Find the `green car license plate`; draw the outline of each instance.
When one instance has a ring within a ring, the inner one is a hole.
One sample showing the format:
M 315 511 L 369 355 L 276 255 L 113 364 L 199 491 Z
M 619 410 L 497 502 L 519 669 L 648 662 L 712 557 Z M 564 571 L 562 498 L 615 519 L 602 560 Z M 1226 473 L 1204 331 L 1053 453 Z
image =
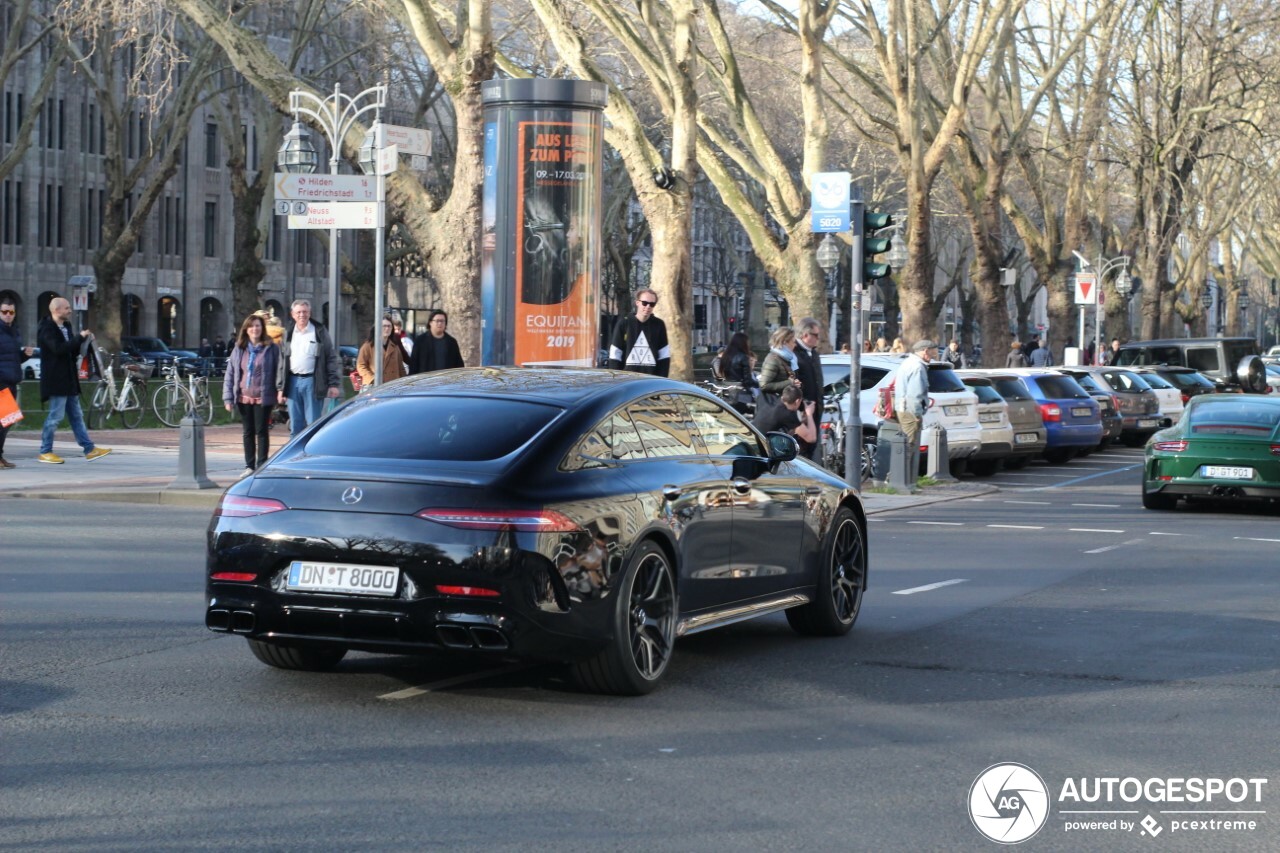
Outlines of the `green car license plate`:
M 1252 479 L 1255 471 L 1249 467 L 1204 465 L 1201 469 L 1201 477 L 1213 479 L 1232 479 L 1237 480 Z

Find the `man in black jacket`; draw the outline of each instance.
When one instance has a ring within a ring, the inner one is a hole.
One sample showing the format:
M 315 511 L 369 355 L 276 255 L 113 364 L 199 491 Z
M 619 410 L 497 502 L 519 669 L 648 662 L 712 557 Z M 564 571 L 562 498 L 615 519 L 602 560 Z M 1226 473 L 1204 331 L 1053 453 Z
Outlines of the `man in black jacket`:
M 656 292 L 645 288 L 637 293 L 635 314 L 618 320 L 612 336 L 606 366 L 611 369 L 632 371 L 665 377 L 669 376 L 670 360 L 670 349 L 664 322 L 653 315 L 658 299 Z
M 322 402 L 327 398 L 338 399 L 341 394 L 342 370 L 337 347 L 324 327 L 311 321 L 311 306 L 309 301 L 299 299 L 291 305 L 291 315 L 296 323 L 288 328 L 281 346 L 277 380 L 278 391 L 288 401 L 290 436 L 296 436 L 322 415 Z
M 9 297 L 0 299 L 0 389 L 7 389 L 17 402 L 19 384 L 22 378 L 22 361 L 33 354 L 32 347 L 23 345 L 21 334 L 16 322 L 16 305 Z M 0 470 L 17 467 L 4 458 L 4 444 L 8 428 L 0 424 Z
M 800 379 L 803 399 L 814 403 L 814 428 L 817 435 L 821 435 L 820 428 L 823 412 L 822 406 L 824 385 L 818 348 L 821 338 L 821 324 L 814 318 L 808 317 L 801 320 L 797 326 L 797 344 L 794 351 L 798 365 L 797 375 Z M 820 441 L 810 442 L 800 439 L 800 454 L 820 463 Z
M 84 450 L 86 459 L 92 461 L 109 454 L 111 449 L 95 447 L 86 429 L 80 402 L 80 388 L 76 363 L 82 344 L 87 343 L 92 347 L 93 337 L 89 330 L 82 330 L 78 335 L 73 332 L 69 319 L 72 310 L 69 301 L 57 296 L 49 304 L 50 316 L 43 319 L 37 328 L 37 342 L 41 351 L 41 399 L 48 405 L 48 413 L 43 427 L 38 461 L 51 464 L 62 464 L 65 460 L 52 452 L 55 434 L 64 417 L 68 418 L 76 440 Z
M 430 312 L 428 319 L 428 331 L 413 338 L 410 359 L 410 374 L 416 374 L 454 368 L 465 367 L 457 340 L 447 333 L 448 316 L 443 310 L 435 309 Z

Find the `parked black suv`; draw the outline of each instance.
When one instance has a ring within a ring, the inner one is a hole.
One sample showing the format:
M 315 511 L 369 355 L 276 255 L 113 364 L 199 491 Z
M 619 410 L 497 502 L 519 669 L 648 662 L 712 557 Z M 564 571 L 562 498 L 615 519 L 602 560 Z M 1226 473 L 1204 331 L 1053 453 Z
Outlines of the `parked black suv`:
M 1151 366 L 1166 365 L 1192 368 L 1208 377 L 1221 387 L 1238 386 L 1237 369 L 1243 358 L 1260 354 L 1256 339 L 1249 337 L 1214 337 L 1135 341 L 1122 344 L 1116 356 L 1114 366 Z
M 176 361 L 184 373 L 188 370 L 197 368 L 199 364 L 198 354 L 190 351 L 170 349 L 160 338 L 143 336 L 125 336 L 120 339 L 123 353 L 153 365 L 152 376 L 157 375 L 160 369 Z

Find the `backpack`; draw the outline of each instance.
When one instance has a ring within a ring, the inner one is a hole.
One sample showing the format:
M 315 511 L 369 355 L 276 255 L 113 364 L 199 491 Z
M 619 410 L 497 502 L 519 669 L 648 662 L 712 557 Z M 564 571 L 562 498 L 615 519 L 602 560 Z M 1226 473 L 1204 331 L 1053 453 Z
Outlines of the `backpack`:
M 879 397 L 873 408 L 873 413 L 876 417 L 887 420 L 896 420 L 896 412 L 894 402 L 896 379 L 884 387 L 879 390 Z

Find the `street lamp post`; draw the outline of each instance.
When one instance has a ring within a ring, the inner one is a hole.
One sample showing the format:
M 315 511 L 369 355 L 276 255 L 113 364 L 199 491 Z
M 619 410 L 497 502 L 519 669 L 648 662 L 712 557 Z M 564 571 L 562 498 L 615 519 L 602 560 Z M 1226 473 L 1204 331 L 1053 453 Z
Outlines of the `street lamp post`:
M 308 116 L 320 127 L 330 147 L 330 174 L 338 175 L 342 142 L 360 117 L 373 109 L 377 115 L 386 104 L 387 87 L 383 85 L 369 87 L 353 97 L 342 94 L 340 83 L 335 83 L 332 96 L 322 98 L 305 90 L 290 91 L 290 109 L 294 117 L 294 123 L 277 154 L 277 162 L 285 171 L 295 173 L 313 173 L 318 165 L 318 156 L 306 129 L 299 120 L 300 115 Z M 339 290 L 338 230 L 335 226 L 330 232 L 329 332 L 336 348 L 339 342 L 338 326 Z M 381 255 L 382 233 L 379 228 L 378 247 Z M 382 359 L 378 357 L 375 370 L 380 370 Z M 376 301 L 381 301 L 381 288 L 379 284 Z M 378 199 L 381 206 L 384 196 L 380 190 Z M 381 208 L 379 222 L 383 220 Z
M 820 244 L 816 254 L 817 263 L 824 271 L 826 275 L 826 286 L 829 309 L 830 325 L 829 332 L 833 348 L 837 342 L 835 313 L 838 308 L 836 301 L 835 272 L 839 264 L 840 254 L 840 248 L 832 234 L 828 233 Z
M 1124 292 L 1120 294 L 1127 297 L 1127 293 L 1131 292 L 1132 282 L 1128 273 L 1130 258 L 1122 255 L 1105 260 L 1100 254 L 1092 263 L 1078 253 L 1074 253 L 1085 269 L 1093 269 L 1096 275 L 1094 348 L 1095 358 L 1101 350 L 1101 314 L 1103 286 L 1107 275 L 1117 270 L 1121 271 L 1116 284 L 1117 292 L 1121 292 L 1121 281 L 1124 280 Z M 1084 350 L 1083 327 L 1083 312 L 1082 314 L 1080 347 Z
M 1212 279 L 1208 279 L 1202 292 L 1201 299 L 1202 306 L 1205 310 L 1206 327 L 1205 330 L 1206 335 L 1211 335 L 1212 331 L 1210 324 L 1210 310 L 1214 303 L 1214 297 L 1213 288 L 1215 283 Z

